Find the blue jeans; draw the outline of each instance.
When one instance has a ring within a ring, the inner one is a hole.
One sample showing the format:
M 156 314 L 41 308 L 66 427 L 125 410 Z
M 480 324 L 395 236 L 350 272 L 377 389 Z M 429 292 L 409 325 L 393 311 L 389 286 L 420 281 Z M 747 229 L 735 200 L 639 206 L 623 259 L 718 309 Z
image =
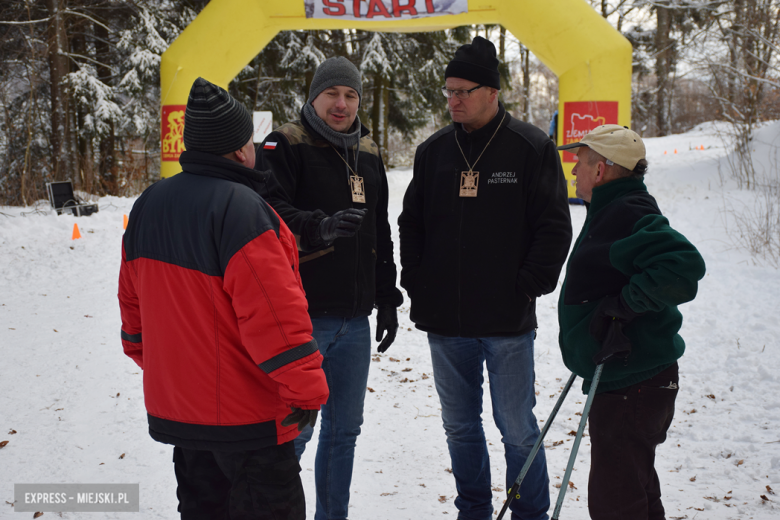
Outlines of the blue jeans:
M 325 373 L 330 393 L 327 403 L 320 410 L 320 433 L 315 462 L 316 504 L 315 520 L 343 520 L 347 518 L 356 439 L 360 433 L 363 420 L 363 412 L 370 361 L 371 343 L 368 317 L 352 318 L 312 318 L 313 334 L 323 358 L 322 367 Z M 314 431 L 311 427 L 306 427 L 294 441 L 296 453 L 299 460 Z
M 483 398 L 483 363 L 487 364 L 494 420 L 502 435 L 507 468 L 506 489 L 510 488 L 519 474 L 540 432 L 533 411 L 535 405 L 533 341 L 534 331 L 519 336 L 474 338 L 447 337 L 429 333 L 428 338 L 431 351 L 435 383 L 442 407 L 442 416 L 458 494 L 455 504 L 459 511 L 458 520 L 490 520 L 493 513 L 489 457 L 481 418 Z M 513 501 L 510 507 L 513 520 L 546 520 L 550 504 L 548 475 L 544 450 L 540 449 L 519 490 L 521 498 Z

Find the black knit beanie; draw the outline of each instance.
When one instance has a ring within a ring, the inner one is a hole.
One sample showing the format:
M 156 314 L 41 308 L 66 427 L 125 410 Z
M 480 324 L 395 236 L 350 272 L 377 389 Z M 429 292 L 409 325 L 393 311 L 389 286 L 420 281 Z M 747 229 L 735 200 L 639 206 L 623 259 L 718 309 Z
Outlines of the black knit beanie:
M 445 78 L 452 77 L 464 79 L 486 86 L 500 89 L 500 75 L 498 69 L 499 62 L 496 56 L 496 50 L 493 43 L 477 35 L 470 44 L 466 44 L 458 48 L 453 59 L 448 65 L 445 71 Z
M 186 150 L 204 152 L 221 156 L 240 149 L 249 141 L 253 133 L 253 121 L 247 109 L 222 88 L 200 77 L 193 82 L 186 107 L 183 139 Z
M 355 65 L 343 56 L 328 58 L 319 65 L 313 77 L 309 92 L 308 103 L 310 103 L 322 92 L 326 89 L 335 86 L 346 86 L 354 89 L 362 101 L 362 85 L 360 73 Z

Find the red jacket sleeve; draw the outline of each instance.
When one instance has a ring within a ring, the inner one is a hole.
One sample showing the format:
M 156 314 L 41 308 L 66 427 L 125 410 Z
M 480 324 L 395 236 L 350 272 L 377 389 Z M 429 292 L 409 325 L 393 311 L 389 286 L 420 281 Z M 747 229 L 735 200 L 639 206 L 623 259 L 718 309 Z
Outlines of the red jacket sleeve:
M 311 335 L 312 327 L 307 310 L 308 306 L 298 272 L 297 251 L 291 232 L 280 221 L 279 237 L 274 230 L 266 231 L 248 243 L 231 258 L 224 275 L 224 289 L 232 299 L 243 344 L 256 364 L 280 385 L 280 397 L 291 406 L 306 409 L 317 409 L 327 401 L 328 391 L 325 375 L 321 368 L 322 357 Z
M 120 270 L 118 294 L 122 324 L 121 329 L 121 336 L 124 352 L 131 358 L 143 369 L 143 351 L 142 332 L 139 301 L 135 286 L 136 276 L 132 266 L 127 261 L 123 241 L 122 248 L 122 258 Z

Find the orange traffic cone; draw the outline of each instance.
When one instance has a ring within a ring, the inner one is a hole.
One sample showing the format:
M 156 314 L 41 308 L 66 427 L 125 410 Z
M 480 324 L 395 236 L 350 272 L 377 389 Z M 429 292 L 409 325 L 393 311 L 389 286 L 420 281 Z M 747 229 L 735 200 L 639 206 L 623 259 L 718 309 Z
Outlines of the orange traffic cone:
M 665 155 L 667 155 L 667 151 L 665 149 L 664 154 Z
M 74 225 L 72 235 L 72 240 L 78 239 L 82 238 L 77 224 L 75 222 Z
M 677 154 L 677 149 L 674 149 L 674 154 Z
M 127 229 L 128 221 L 128 217 L 127 215 L 123 215 L 123 229 L 125 230 Z

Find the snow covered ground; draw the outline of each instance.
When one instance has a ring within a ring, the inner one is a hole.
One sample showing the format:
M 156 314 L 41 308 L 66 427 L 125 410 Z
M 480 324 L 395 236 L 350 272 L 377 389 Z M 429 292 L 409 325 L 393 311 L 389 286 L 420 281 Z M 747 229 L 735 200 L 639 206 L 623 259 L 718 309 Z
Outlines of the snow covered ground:
M 0 451 L 0 519 L 32 517 L 32 513 L 13 514 L 13 483 L 140 483 L 141 513 L 63 513 L 61 518 L 177 518 L 171 447 L 157 443 L 148 436 L 139 368 L 123 354 L 119 339 L 120 321 L 116 297 L 123 215 L 129 214 L 133 200 L 108 197 L 99 200 L 100 212 L 89 217 L 55 216 L 42 204 L 35 208 L 0 207 L 0 442 L 9 441 Z M 738 190 L 718 168 L 726 152 L 712 125 L 704 125 L 686 134 L 646 140 L 651 168 L 646 182 L 674 227 L 688 237 L 704 255 L 708 270 L 695 301 L 682 307 L 687 354 L 681 360 L 681 385 L 675 419 L 666 443 L 659 447 L 657 462 L 668 519 L 767 519 L 780 517 L 780 318 L 780 272 L 735 247 L 726 230 L 731 215 L 727 208 L 753 204 L 754 194 Z M 408 320 L 408 302 L 400 310 L 401 329 L 395 344 L 372 362 L 363 433 L 358 442 L 351 500 L 351 518 L 389 520 L 455 517 L 454 488 L 426 339 Z M 539 333 L 536 345 L 537 417 L 547 418 L 569 374 L 561 361 L 557 345 L 556 292 L 538 300 Z M 576 382 L 546 440 L 553 504 L 565 467 L 584 399 Z M 588 437 L 584 438 L 560 518 L 587 519 Z M 489 398 L 485 398 L 485 424 L 491 454 L 496 509 L 504 498 L 502 440 L 491 418 Z M 765 166 L 777 172 L 778 162 L 768 156 L 769 144 L 780 147 L 780 122 L 762 129 L 756 152 Z M 390 221 L 395 224 L 411 171 L 390 171 Z M 309 517 L 313 517 L 313 449 L 307 450 L 301 463 Z M 571 206 L 576 237 L 585 217 L 585 207 Z M 83 239 L 70 240 L 74 222 L 79 225 Z

